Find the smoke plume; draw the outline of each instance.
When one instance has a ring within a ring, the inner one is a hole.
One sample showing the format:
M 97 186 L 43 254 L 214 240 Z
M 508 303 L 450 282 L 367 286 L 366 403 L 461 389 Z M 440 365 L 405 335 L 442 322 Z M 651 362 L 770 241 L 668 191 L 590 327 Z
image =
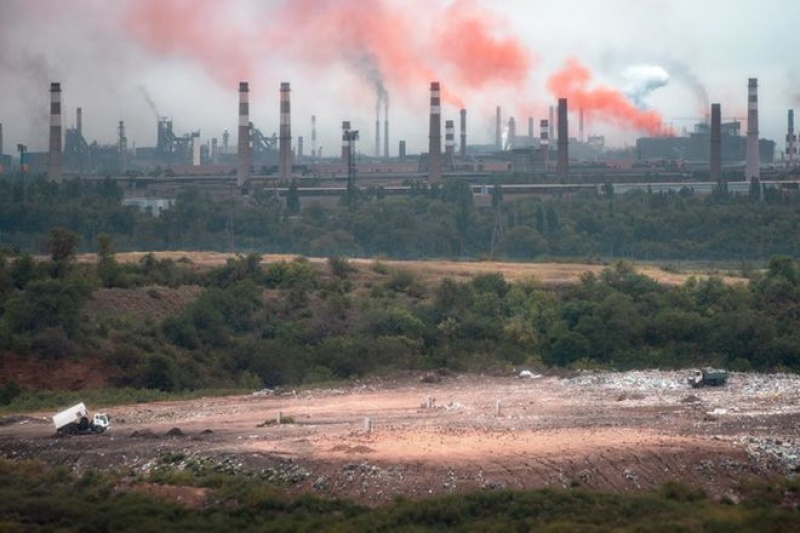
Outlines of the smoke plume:
M 643 64 L 629 67 L 622 74 L 627 83 L 625 90 L 626 95 L 641 109 L 647 109 L 646 98 L 655 90 L 668 84 L 670 77 L 668 73 L 660 66 Z
M 150 109 L 156 117 L 159 117 L 160 115 L 156 106 L 149 92 L 145 86 L 139 84 L 138 88 L 142 96 Z
M 590 71 L 576 60 L 570 59 L 560 71 L 551 76 L 547 83 L 548 90 L 556 97 L 567 98 L 571 106 L 582 109 L 596 118 L 610 122 L 623 127 L 645 132 L 656 135 L 663 132 L 663 120 L 659 113 L 652 111 L 643 111 L 630 102 L 620 91 L 606 87 L 591 87 L 592 77 Z

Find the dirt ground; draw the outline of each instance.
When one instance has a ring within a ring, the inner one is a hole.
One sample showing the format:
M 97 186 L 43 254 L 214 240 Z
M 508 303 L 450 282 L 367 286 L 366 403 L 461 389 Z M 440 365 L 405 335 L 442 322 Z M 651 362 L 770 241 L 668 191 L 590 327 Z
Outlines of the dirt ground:
M 36 458 L 82 470 L 89 467 L 114 468 L 133 473 L 146 473 L 167 463 L 180 468 L 206 467 L 234 472 L 246 472 L 286 485 L 293 492 L 310 491 L 324 496 L 345 497 L 372 504 L 390 501 L 400 495 L 413 498 L 454 492 L 506 488 L 581 487 L 615 491 L 646 490 L 673 479 L 703 486 L 714 496 L 734 496 L 738 480 L 777 475 L 793 475 L 800 462 L 800 377 L 789 375 L 732 374 L 726 387 L 692 389 L 685 383 L 686 372 L 647 371 L 622 373 L 581 373 L 570 377 L 536 376 L 532 378 L 461 375 L 419 375 L 353 384 L 346 388 L 293 391 L 266 390 L 243 396 L 120 406 L 107 409 L 113 426 L 102 435 L 56 436 L 48 413 L 26 413 L 0 419 L 0 456 L 17 459 Z

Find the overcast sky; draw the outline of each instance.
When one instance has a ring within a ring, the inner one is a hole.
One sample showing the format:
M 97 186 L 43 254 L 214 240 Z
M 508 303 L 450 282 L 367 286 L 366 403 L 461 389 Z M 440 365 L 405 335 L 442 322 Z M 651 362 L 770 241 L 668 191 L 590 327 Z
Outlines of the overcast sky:
M 292 83 L 292 135 L 305 137 L 306 154 L 310 150 L 311 116 L 316 115 L 323 156 L 339 151 L 341 120 L 349 120 L 362 132 L 359 150 L 372 154 L 377 93 L 385 89 L 390 104 L 391 154 L 397 153 L 397 140 L 406 139 L 411 153 L 427 148 L 428 82 L 440 80 L 445 94 L 444 118 L 457 120 L 460 105 L 468 110 L 470 143 L 493 142 L 495 105 L 518 120 L 518 133 L 526 131 L 529 115 L 538 122 L 560 95 L 587 109 L 587 133 L 606 135 L 610 145 L 631 145 L 649 124 L 681 133 L 714 102 L 721 102 L 723 117 L 746 117 L 747 78 L 759 78 L 761 136 L 773 139 L 783 150 L 787 110 L 800 105 L 800 0 L 789 0 L 283 0 L 0 0 L 0 122 L 4 127 L 5 154 L 21 141 L 37 152 L 47 146 L 49 82 L 62 82 L 65 127 L 74 125 L 75 107 L 83 107 L 84 137 L 105 144 L 115 143 L 118 120 L 126 122 L 129 142 L 142 147 L 155 145 L 157 114 L 172 117 L 177 135 L 200 129 L 203 140 L 220 137 L 227 127 L 235 144 L 239 80 L 251 82 L 251 119 L 267 136 L 277 131 L 280 82 Z M 577 120 L 571 120 L 571 133 L 577 135 Z

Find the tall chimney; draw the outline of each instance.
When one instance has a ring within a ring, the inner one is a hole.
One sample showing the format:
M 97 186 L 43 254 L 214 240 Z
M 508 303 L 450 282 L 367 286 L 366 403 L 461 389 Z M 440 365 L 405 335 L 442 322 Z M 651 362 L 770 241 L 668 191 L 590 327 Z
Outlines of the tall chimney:
M 555 111 L 553 106 L 549 106 L 549 120 L 548 122 L 549 126 L 548 135 L 549 139 L 555 139 Z
M 388 94 L 384 96 L 384 154 L 384 158 L 388 159 L 390 154 L 389 153 L 389 105 Z
M 584 109 L 580 107 L 579 112 L 579 140 L 582 144 L 585 140 L 584 131 Z
M 398 154 L 400 161 L 405 160 L 406 156 L 406 141 L 404 140 L 400 140 L 399 143 L 398 150 Z
M 557 170 L 557 176 L 562 182 L 566 180 L 569 174 L 568 165 L 569 158 L 568 153 L 569 140 L 568 123 L 568 102 L 566 98 L 558 98 L 558 134 L 557 147 L 558 151 Z
M 63 174 L 62 128 L 61 105 L 61 88 L 60 83 L 51 83 L 50 91 L 51 95 L 50 118 L 49 152 L 48 171 L 49 179 L 53 181 L 61 181 Z
M 304 137 L 302 136 L 298 136 L 297 143 L 297 150 L 296 159 L 299 161 L 303 159 L 304 157 Z
M 509 117 L 508 124 L 507 149 L 512 150 L 516 147 L 516 123 L 514 117 Z
M 450 157 L 454 156 L 455 150 L 455 129 L 453 120 L 445 120 L 445 153 Z
M 312 114 L 311 121 L 312 126 L 311 135 L 311 143 L 312 145 L 311 150 L 311 154 L 312 160 L 316 160 L 317 156 L 317 141 L 316 120 L 316 116 Z
M 239 87 L 239 112 L 238 135 L 238 157 L 237 180 L 237 186 L 241 188 L 249 178 L 251 174 L 252 162 L 252 156 L 250 144 L 249 98 L 249 87 L 248 82 L 240 82 Z
M 120 172 L 125 175 L 128 169 L 128 155 L 127 140 L 124 121 L 119 121 L 118 126 L 118 144 Z
M 460 157 L 466 157 L 467 135 L 467 126 L 466 122 L 467 118 L 467 113 L 466 109 L 460 109 Z
M 441 109 L 440 86 L 439 82 L 432 82 L 430 86 L 430 103 L 429 136 L 429 181 L 432 183 L 438 183 L 442 181 L 442 165 L 441 142 Z
M 758 82 L 757 78 L 750 78 L 748 82 L 748 118 L 746 148 L 746 169 L 745 180 L 749 180 L 752 178 L 760 179 L 760 173 L 759 135 L 758 118 Z
M 375 144 L 374 142 L 375 150 L 375 157 L 378 158 L 380 157 L 381 149 L 381 123 L 380 119 L 381 115 L 381 98 L 380 93 L 377 97 L 375 112 L 376 113 L 375 120 Z
M 533 139 L 535 134 L 534 131 L 534 118 L 529 116 L 528 121 L 528 131 L 529 145 L 532 146 L 534 145 Z
M 291 177 L 292 167 L 291 127 L 290 86 L 289 82 L 282 82 L 280 86 L 280 109 L 279 144 L 279 179 L 283 180 L 287 180 Z
M 351 125 L 349 121 L 342 121 L 342 141 L 341 156 L 342 162 L 349 173 L 350 157 L 350 144 L 349 133 Z
M 502 130 L 501 111 L 501 107 L 497 105 L 496 112 L 496 130 L 495 147 L 497 151 L 501 151 L 503 149 L 502 142 Z
M 218 140 L 215 136 L 211 141 L 211 165 L 219 165 L 219 149 Z
M 229 152 L 229 141 L 230 135 L 228 130 L 224 128 L 223 135 L 223 148 L 222 146 L 223 154 L 227 155 Z
M 540 146 L 541 156 L 543 167 L 545 171 L 549 168 L 549 122 L 546 118 L 540 121 Z
M 794 122 L 794 111 L 790 109 L 788 112 L 788 131 L 786 139 L 786 154 L 788 162 L 792 167 L 797 157 L 797 137 L 795 133 Z M 0 153 L 2 153 L 2 144 L 0 141 Z
M 3 149 L 3 126 L 1 122 L 0 125 L 0 156 L 2 156 L 4 154 Z
M 77 107 L 76 112 L 76 129 L 78 134 L 81 139 L 82 137 L 82 109 L 81 107 Z
M 722 160 L 721 115 L 721 106 L 718 102 L 711 105 L 711 123 L 710 146 L 710 179 L 715 182 L 720 181 L 722 176 L 721 169 Z

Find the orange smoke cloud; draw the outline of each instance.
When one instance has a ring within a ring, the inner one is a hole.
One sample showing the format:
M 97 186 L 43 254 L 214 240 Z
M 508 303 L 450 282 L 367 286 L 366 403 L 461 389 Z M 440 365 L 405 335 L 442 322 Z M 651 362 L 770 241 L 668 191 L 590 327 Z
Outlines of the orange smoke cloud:
M 316 69 L 344 65 L 351 67 L 366 81 L 406 95 L 416 95 L 431 81 L 441 81 L 444 101 L 460 107 L 468 93 L 480 91 L 491 84 L 521 87 L 533 65 L 533 57 L 516 37 L 504 35 L 506 24 L 473 0 L 457 0 L 447 6 L 438 0 L 408 0 L 404 2 L 373 0 L 367 4 L 361 0 L 288 0 L 276 7 L 252 7 L 255 15 L 235 26 L 230 20 L 231 3 L 206 0 L 137 0 L 132 2 L 122 21 L 127 30 L 153 52 L 188 57 L 200 63 L 214 79 L 228 87 L 240 80 L 251 78 L 265 60 L 279 56 Z
M 662 116 L 658 112 L 641 110 L 634 105 L 619 91 L 605 87 L 589 88 L 593 77 L 586 66 L 571 58 L 560 71 L 551 76 L 547 83 L 548 90 L 555 96 L 561 98 L 567 98 L 572 109 L 582 109 L 590 114 L 593 118 L 608 121 L 627 128 L 631 128 L 648 133 L 652 135 L 663 134 L 664 128 Z

